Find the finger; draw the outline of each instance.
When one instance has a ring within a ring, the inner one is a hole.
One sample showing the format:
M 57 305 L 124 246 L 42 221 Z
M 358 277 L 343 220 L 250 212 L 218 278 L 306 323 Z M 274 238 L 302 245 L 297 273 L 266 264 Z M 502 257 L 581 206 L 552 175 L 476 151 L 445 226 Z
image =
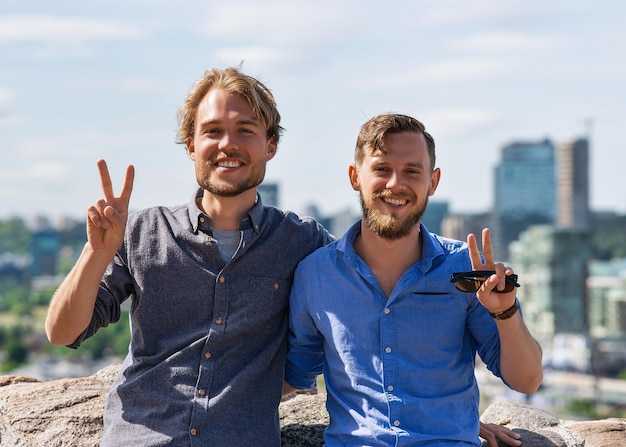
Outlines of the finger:
M 109 228 L 109 223 L 108 219 L 104 216 L 104 208 L 99 202 L 104 202 L 104 200 L 101 200 L 97 203 L 87 208 L 87 219 L 95 226 L 99 228 L 103 228 L 105 229 Z
M 100 213 L 95 206 L 90 206 L 87 211 L 87 217 L 88 221 L 89 221 L 97 227 L 101 227 L 101 220 Z
M 482 260 L 480 256 L 480 252 L 479 252 L 476 238 L 474 234 L 470 233 L 467 237 L 467 241 L 469 252 L 470 259 L 472 266 L 472 270 L 478 270 L 482 265 Z
M 108 228 L 110 223 L 109 219 L 107 218 L 106 211 L 107 207 L 110 208 L 107 202 L 103 199 L 99 199 L 90 209 L 93 208 L 96 212 L 98 214 L 99 226 L 103 228 Z
M 487 264 L 493 264 L 494 259 L 493 254 L 493 249 L 491 240 L 490 229 L 485 227 L 482 231 L 482 245 L 483 249 L 482 250 L 486 265 Z
M 505 272 L 505 268 L 504 264 L 500 263 L 499 263 L 495 265 L 494 269 L 496 273 L 497 278 L 498 278 L 496 286 L 498 290 L 503 290 L 505 286 L 506 280 Z
M 503 441 L 506 445 L 517 446 L 521 445 L 521 441 L 519 441 L 521 435 L 503 426 L 496 424 L 481 424 L 480 436 L 487 440 L 488 440 L 490 447 L 493 439 L 494 447 L 498 445 L 493 437 Z M 491 435 L 488 438 L 487 435 Z
M 109 171 L 105 160 L 101 159 L 97 161 L 97 166 L 99 171 L 101 182 L 101 186 L 104 196 L 107 201 L 111 201 L 114 197 L 113 189 Z
M 127 165 L 125 176 L 120 195 L 120 197 L 127 205 L 130 201 L 130 197 L 132 192 L 134 180 L 134 165 Z
M 479 436 L 487 441 L 488 447 L 498 447 L 497 439 L 495 435 L 495 434 L 481 426 L 479 434 Z

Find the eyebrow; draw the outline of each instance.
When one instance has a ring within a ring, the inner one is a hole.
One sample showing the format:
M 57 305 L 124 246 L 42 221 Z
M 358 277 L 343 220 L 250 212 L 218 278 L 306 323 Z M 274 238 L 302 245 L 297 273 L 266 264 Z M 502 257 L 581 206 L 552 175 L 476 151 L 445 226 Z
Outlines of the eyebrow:
M 410 162 L 403 165 L 406 167 L 410 167 L 422 169 L 427 169 L 426 165 L 420 162 Z M 373 160 L 372 165 L 376 166 L 379 165 L 386 165 L 390 164 L 390 162 L 379 159 L 376 157 L 372 157 Z
M 261 127 L 261 123 L 259 121 L 251 119 L 242 119 L 244 120 L 239 120 L 234 124 L 239 125 L 251 125 Z M 215 119 L 210 119 L 212 120 L 208 120 L 200 122 L 199 125 L 200 127 L 208 125 L 221 124 L 223 120 Z

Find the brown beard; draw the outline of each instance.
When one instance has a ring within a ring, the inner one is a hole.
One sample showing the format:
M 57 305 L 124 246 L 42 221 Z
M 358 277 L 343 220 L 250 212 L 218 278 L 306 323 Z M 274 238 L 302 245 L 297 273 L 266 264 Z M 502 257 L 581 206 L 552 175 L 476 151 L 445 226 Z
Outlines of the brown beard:
M 263 181 L 266 171 L 265 164 L 260 164 L 255 166 L 249 176 L 238 183 L 234 184 L 231 184 L 223 182 L 215 182 L 211 180 L 211 177 L 208 171 L 210 168 L 197 172 L 197 181 L 200 187 L 212 194 L 222 197 L 233 197 L 243 193 L 248 190 L 257 186 Z
M 379 213 L 378 211 L 367 206 L 363 198 L 363 194 L 360 192 L 360 199 L 363 219 L 367 225 L 369 229 L 377 235 L 385 239 L 394 240 L 400 239 L 410 234 L 416 225 L 418 225 L 426 209 L 428 201 L 428 195 L 425 199 L 422 205 L 414 212 L 401 221 L 392 215 Z M 379 194 L 372 197 L 374 199 L 383 194 Z

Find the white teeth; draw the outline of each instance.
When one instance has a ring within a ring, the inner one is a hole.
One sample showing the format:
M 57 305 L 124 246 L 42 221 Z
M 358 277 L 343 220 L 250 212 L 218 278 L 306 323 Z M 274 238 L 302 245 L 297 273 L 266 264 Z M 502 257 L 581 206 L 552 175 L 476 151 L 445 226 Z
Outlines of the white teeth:
M 235 168 L 241 165 L 240 164 L 240 163 L 236 161 L 220 161 L 215 163 L 215 165 L 219 167 L 230 168 Z
M 387 203 L 394 206 L 401 206 L 407 203 L 407 202 L 408 201 L 404 200 L 395 199 L 387 198 L 382 199 Z

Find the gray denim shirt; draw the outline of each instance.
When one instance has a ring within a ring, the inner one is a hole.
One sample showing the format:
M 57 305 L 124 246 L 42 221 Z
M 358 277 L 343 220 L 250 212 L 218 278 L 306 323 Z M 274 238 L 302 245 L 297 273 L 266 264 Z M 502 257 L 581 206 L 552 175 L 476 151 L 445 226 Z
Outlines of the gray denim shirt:
M 155 207 L 132 214 L 129 218 L 124 242 L 102 280 L 91 323 L 71 347 L 77 347 L 100 328 L 119 320 L 123 302 L 130 297 L 131 345 L 109 395 L 104 414 L 105 428 L 101 446 L 280 446 L 280 432 L 278 415 L 285 365 L 288 298 L 294 271 L 298 262 L 317 248 L 329 242 L 332 238 L 314 219 L 301 219 L 294 214 L 263 206 L 260 199 L 240 222 L 241 239 L 239 247 L 231 260 L 224 265 L 211 232 L 209 218 L 196 206 L 196 198 L 203 194 L 200 189 L 188 205 L 173 207 Z

